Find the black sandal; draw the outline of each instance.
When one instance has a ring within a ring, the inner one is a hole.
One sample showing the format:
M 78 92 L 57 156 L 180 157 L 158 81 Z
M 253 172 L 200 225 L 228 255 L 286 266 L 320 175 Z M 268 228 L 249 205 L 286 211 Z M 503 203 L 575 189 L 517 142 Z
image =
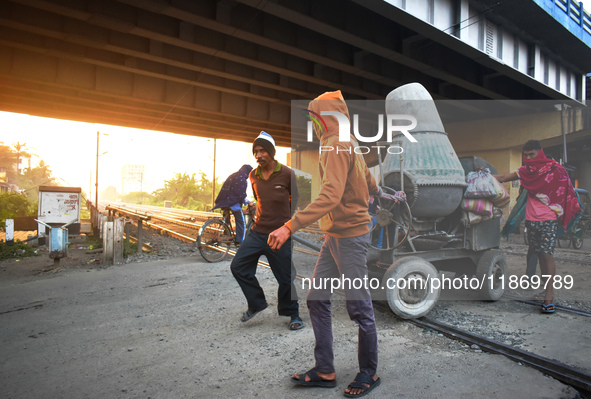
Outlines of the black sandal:
M 315 387 L 332 388 L 336 387 L 336 379 L 330 380 L 325 380 L 320 377 L 317 373 L 315 368 L 312 368 L 304 374 L 297 374 L 298 378 L 292 377 L 291 379 L 293 383 L 298 385 L 310 387 Z M 309 377 L 309 381 L 306 381 L 305 378 L 307 376 Z
M 299 316 L 292 316 L 289 325 L 289 329 L 293 331 L 296 330 L 302 329 L 304 326 L 304 324 L 302 320 Z
M 380 385 L 380 378 L 373 380 L 373 378 L 366 374 L 359 372 L 355 378 L 354 382 L 350 383 L 347 389 L 356 388 L 364 390 L 358 394 L 344 393 L 344 396 L 350 398 L 361 397 L 366 395 L 370 392 L 376 387 Z
M 247 309 L 243 314 L 240 320 L 242 321 L 240 322 L 245 322 L 251 319 L 257 314 L 261 312 L 267 308 L 268 306 L 269 305 L 265 305 L 263 308 L 256 310 Z

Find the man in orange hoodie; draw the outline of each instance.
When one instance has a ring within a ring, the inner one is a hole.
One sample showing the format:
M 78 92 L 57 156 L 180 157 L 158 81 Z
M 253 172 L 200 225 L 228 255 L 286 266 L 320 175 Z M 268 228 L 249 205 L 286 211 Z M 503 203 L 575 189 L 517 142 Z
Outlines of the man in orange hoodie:
M 337 111 L 349 118 L 348 109 L 340 91 L 325 93 L 309 103 L 309 111 L 317 117 L 321 116 L 324 122 L 323 127 L 313 126 L 323 148 L 333 148 L 333 151 L 323 151 L 320 156 L 321 187 L 318 197 L 303 210 L 296 213 L 291 220 L 269 235 L 268 243 L 272 250 L 278 250 L 289 237 L 298 230 L 311 224 L 320 219 L 320 227 L 326 234 L 315 269 L 311 286 L 307 296 L 307 303 L 316 341 L 314 353 L 316 362 L 315 367 L 304 374 L 294 374 L 292 381 L 298 385 L 328 387 L 336 387 L 336 375 L 334 366 L 333 341 L 330 298 L 333 287 L 321 283 L 334 279 L 358 283 L 354 284 L 343 284 L 349 316 L 359 327 L 358 359 L 360 371 L 345 391 L 345 397 L 364 396 L 381 382 L 377 374 L 378 355 L 376 326 L 369 287 L 364 283 L 359 290 L 359 282 L 368 282 L 366 256 L 369 240 L 369 225 L 371 221 L 368 211 L 370 193 L 381 193 L 362 156 L 354 151 L 357 141 L 351 135 L 349 141 L 339 142 L 339 121 L 333 116 L 321 115 L 321 111 Z

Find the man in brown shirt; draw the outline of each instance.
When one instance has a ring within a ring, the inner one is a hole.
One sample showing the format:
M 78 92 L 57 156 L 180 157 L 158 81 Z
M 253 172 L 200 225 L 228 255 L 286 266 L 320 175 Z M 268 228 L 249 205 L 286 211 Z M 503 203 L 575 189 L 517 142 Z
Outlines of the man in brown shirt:
M 303 322 L 299 316 L 299 308 L 296 291 L 293 281 L 296 274 L 295 269 L 291 260 L 292 250 L 291 242 L 287 242 L 279 251 L 273 251 L 267 243 L 269 233 L 278 228 L 291 219 L 293 203 L 294 208 L 298 197 L 295 175 L 291 169 L 275 160 L 275 144 L 273 139 L 267 132 L 262 132 L 253 143 L 253 152 L 259 166 L 250 173 L 250 179 L 257 205 L 257 210 L 254 226 L 239 248 L 236 255 L 231 264 L 231 270 L 242 290 L 247 300 L 248 308 L 241 317 L 241 321 L 245 322 L 249 320 L 268 306 L 262 289 L 255 275 L 258 261 L 261 255 L 265 255 L 279 285 L 278 294 L 278 314 L 290 317 L 289 330 L 297 330 L 303 328 Z

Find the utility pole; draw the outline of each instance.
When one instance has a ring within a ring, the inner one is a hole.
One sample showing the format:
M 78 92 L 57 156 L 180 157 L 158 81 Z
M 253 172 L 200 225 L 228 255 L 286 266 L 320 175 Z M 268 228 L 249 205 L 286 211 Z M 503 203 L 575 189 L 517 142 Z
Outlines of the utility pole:
M 215 173 L 216 167 L 216 138 L 214 138 L 214 145 L 213 164 L 213 179 L 212 198 L 212 209 L 214 205 L 215 207 L 215 186 L 216 176 L 215 178 L 216 172 Z
M 97 131 L 97 142 L 96 161 L 96 168 L 95 187 L 95 205 L 98 211 L 98 177 L 99 171 L 98 167 L 99 161 L 99 131 Z

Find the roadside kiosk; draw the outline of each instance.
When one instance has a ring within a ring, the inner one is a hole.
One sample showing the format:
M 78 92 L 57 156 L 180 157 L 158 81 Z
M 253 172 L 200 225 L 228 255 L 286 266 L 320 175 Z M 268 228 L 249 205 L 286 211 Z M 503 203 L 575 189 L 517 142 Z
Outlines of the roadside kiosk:
M 49 226 L 54 227 L 67 227 L 69 235 L 80 235 L 80 229 L 81 188 L 77 187 L 39 186 L 38 218 L 38 236 L 40 240 L 39 244 L 44 244 L 46 235 L 49 233 Z

